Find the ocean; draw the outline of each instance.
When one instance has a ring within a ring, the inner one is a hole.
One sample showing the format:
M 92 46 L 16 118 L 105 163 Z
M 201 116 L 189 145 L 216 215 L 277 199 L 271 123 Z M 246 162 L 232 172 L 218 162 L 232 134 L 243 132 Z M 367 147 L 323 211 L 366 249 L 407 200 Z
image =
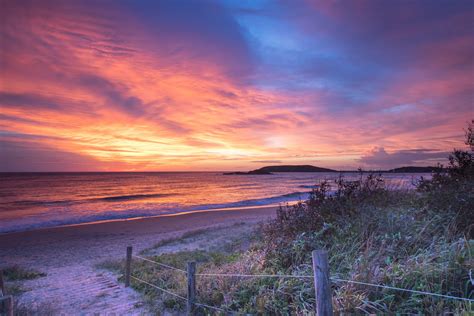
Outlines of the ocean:
M 209 209 L 274 205 L 306 199 L 314 186 L 322 180 L 332 181 L 338 177 L 339 173 L 279 173 L 271 175 L 224 175 L 220 172 L 155 172 L 133 173 L 122 172 L 118 173 L 0 173 L 0 233 L 31 230 L 41 228 L 110 220 L 126 219 Z M 431 176 L 424 174 L 384 174 L 384 179 L 389 186 L 395 188 L 410 188 L 420 176 Z M 360 177 L 354 173 L 348 173 L 343 176 L 348 180 Z

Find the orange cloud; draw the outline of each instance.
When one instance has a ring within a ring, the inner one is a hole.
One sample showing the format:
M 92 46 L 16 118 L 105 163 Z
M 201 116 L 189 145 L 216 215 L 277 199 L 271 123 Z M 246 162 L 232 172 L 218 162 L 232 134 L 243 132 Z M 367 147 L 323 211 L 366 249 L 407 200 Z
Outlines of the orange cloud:
M 392 80 L 388 88 L 382 90 L 366 104 L 334 112 L 335 103 L 346 99 L 333 96 L 327 89 L 280 90 L 259 85 L 255 61 L 240 26 L 219 7 L 212 5 L 206 15 L 217 12 L 222 32 L 209 20 L 196 19 L 184 26 L 168 20 L 150 23 L 142 16 L 129 14 L 123 5 L 57 2 L 7 2 L 6 10 L 1 14 L 6 26 L 1 32 L 5 42 L 0 53 L 3 80 L 0 86 L 0 140 L 14 145 L 7 148 L 46 148 L 48 153 L 70 153 L 78 156 L 64 158 L 72 170 L 201 170 L 247 169 L 255 167 L 255 161 L 280 161 L 286 163 L 313 163 L 331 167 L 356 167 L 362 155 L 375 146 L 383 146 L 389 150 L 398 150 L 408 143 L 417 148 L 437 148 L 441 150 L 460 144 L 457 133 L 470 108 L 441 111 L 439 103 L 435 107 L 424 104 L 427 95 L 438 100 L 467 91 L 472 94 L 472 75 L 462 69 L 452 71 L 444 78 L 435 77 L 439 66 L 452 67 L 453 60 L 464 53 L 469 44 L 462 39 L 439 44 L 437 50 L 445 50 L 444 57 L 434 55 L 422 65 L 433 70 L 429 80 L 424 79 L 427 72 L 414 70 Z M 429 116 L 449 115 L 449 119 L 432 120 Z M 460 47 L 460 51 L 447 48 L 450 44 Z M 413 122 L 423 122 L 414 129 Z

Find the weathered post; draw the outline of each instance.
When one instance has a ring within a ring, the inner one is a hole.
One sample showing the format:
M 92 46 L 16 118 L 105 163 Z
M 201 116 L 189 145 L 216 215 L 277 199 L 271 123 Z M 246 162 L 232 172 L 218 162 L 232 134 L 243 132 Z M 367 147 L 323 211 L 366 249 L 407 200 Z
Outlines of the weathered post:
M 13 316 L 14 314 L 13 299 L 13 295 L 12 297 L 11 295 L 6 297 L 7 301 L 6 302 L 6 315 L 9 316 Z
M 132 246 L 128 246 L 127 248 L 126 255 L 125 275 L 125 287 L 129 287 L 130 285 L 131 270 L 132 252 Z
M 314 281 L 316 300 L 316 314 L 319 316 L 333 316 L 332 300 L 330 279 L 328 261 L 328 255 L 327 251 L 321 250 L 316 250 L 312 252 L 312 256 L 314 276 Z
M 195 279 L 196 263 L 194 262 L 188 262 L 187 265 L 187 315 L 194 315 L 195 304 L 196 284 Z
M 3 304 L 3 308 L 6 316 L 12 316 L 14 315 L 13 308 L 13 298 L 10 294 L 9 296 L 4 296 L 0 297 L 0 309 Z M 1 308 L 0 311 L 1 313 Z
M 0 296 L 2 296 L 6 295 L 4 283 L 3 274 L 3 270 L 0 270 Z

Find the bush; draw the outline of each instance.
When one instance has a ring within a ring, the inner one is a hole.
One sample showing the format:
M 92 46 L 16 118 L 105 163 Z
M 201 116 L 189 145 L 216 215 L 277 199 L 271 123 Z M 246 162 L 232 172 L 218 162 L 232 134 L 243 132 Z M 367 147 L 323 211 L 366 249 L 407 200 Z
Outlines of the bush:
M 335 192 L 331 192 L 329 183 L 323 182 L 313 191 L 308 201 L 279 208 L 276 219 L 264 225 L 261 250 L 264 254 L 264 269 L 272 273 L 299 274 L 311 274 L 311 251 L 315 249 L 326 249 L 330 254 L 331 275 L 338 278 L 463 297 L 473 297 L 474 289 L 470 275 L 473 259 L 474 244 L 472 230 L 474 219 L 474 182 L 473 123 L 466 132 L 466 142 L 470 150 L 454 150 L 449 157 L 448 168 L 439 168 L 430 179 L 423 179 L 418 183 L 417 191 L 405 191 L 387 190 L 380 175 L 361 176 L 358 181 L 346 181 L 342 176 L 337 180 Z M 472 306 L 468 303 L 388 290 L 375 289 L 348 283 L 336 283 L 334 287 L 333 304 L 338 312 L 373 313 L 421 313 L 438 314 L 472 312 Z M 311 292 L 312 284 L 279 279 L 265 288 L 274 295 L 266 298 L 265 311 L 276 314 L 283 310 L 292 313 L 303 313 L 311 311 L 314 297 Z M 284 296 L 275 293 L 276 287 L 285 289 Z
M 281 206 L 277 211 L 277 218 L 263 226 L 265 251 L 269 264 L 276 264 L 284 269 L 299 265 L 307 259 L 296 254 L 292 251 L 294 241 L 300 238 L 311 238 L 321 242 L 331 238 L 335 225 L 340 226 L 358 216 L 368 208 L 378 206 L 385 206 L 394 200 L 395 193 L 389 191 L 385 188 L 383 178 L 379 175 L 369 174 L 365 176 L 361 172 L 359 181 L 346 181 L 342 175 L 335 181 L 336 187 L 335 192 L 331 192 L 329 182 L 325 181 L 321 182 L 311 193 L 308 201 L 298 203 L 292 206 Z
M 10 266 L 3 269 L 3 274 L 5 278 L 6 281 L 19 281 L 36 279 L 37 278 L 46 276 L 46 274 L 32 269 L 26 269 L 17 265 L 12 265 L 14 266 Z
M 473 133 L 474 119 L 466 130 L 466 144 L 470 148 L 466 150 L 454 150 L 449 157 L 449 164 L 447 168 L 442 171 L 438 171 L 433 174 L 432 179 L 422 179 L 418 185 L 418 191 L 423 193 L 426 206 L 432 209 L 449 213 L 454 218 L 456 231 L 464 234 L 470 238 L 474 238 L 473 224 L 474 226 L 474 162 L 473 141 L 474 137 Z

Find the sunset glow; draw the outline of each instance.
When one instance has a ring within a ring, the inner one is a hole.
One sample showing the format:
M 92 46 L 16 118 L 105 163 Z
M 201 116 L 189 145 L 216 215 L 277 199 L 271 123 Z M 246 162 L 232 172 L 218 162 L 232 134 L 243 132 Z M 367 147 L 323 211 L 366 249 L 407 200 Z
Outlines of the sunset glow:
M 99 171 L 248 170 L 271 164 L 309 164 L 331 168 L 389 168 L 404 165 L 432 165 L 444 161 L 449 151 L 463 146 L 463 129 L 474 114 L 474 46 L 473 27 L 474 1 L 403 1 L 403 6 L 397 1 L 302 1 L 296 6 L 293 1 L 149 1 L 5 1 L 1 0 L 0 85 L 0 171 Z

